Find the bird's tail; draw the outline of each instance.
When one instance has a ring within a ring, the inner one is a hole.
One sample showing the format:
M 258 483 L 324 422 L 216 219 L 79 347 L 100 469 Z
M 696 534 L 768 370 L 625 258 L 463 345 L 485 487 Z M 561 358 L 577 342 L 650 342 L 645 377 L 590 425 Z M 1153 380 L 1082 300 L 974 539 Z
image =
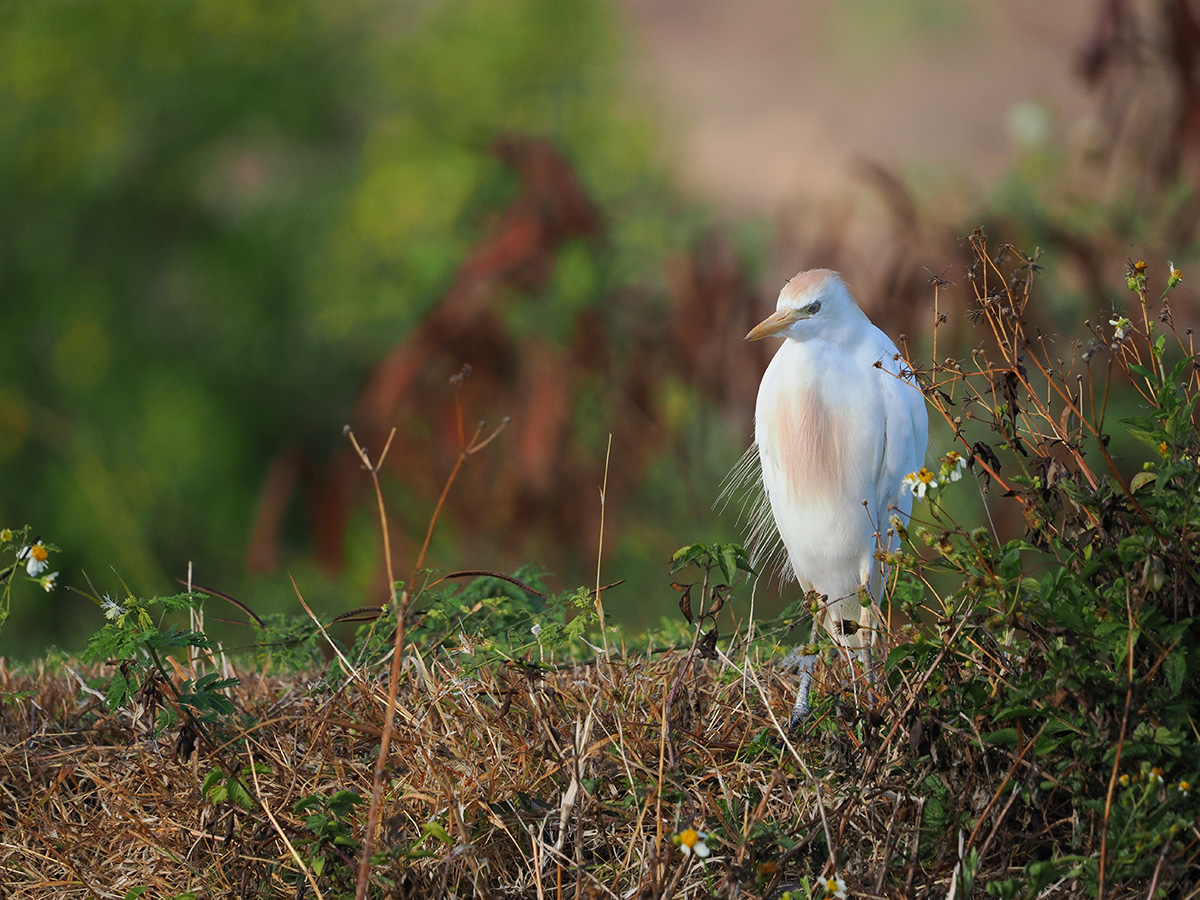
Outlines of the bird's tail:
M 714 508 L 724 512 L 731 502 L 741 507 L 737 524 L 745 529 L 746 547 L 751 561 L 760 574 L 773 576 L 781 585 L 793 578 L 787 553 L 778 530 L 763 483 L 761 463 L 757 446 L 752 444 L 723 481 Z

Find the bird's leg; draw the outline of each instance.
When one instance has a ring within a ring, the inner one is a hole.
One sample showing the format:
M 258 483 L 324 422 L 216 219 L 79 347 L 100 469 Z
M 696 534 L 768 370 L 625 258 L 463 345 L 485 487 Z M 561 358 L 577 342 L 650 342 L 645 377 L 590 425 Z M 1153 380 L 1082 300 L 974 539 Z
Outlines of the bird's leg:
M 870 575 L 867 575 L 858 592 L 861 608 L 859 624 L 860 632 L 866 631 L 866 638 L 860 643 L 858 653 L 864 667 L 868 684 L 873 687 L 877 684 L 878 678 L 875 664 L 876 646 L 882 646 L 885 660 L 887 649 L 886 633 L 884 629 L 884 624 L 870 587 Z
M 876 678 L 872 651 L 876 640 L 876 628 L 873 619 L 873 603 L 867 602 L 861 606 L 859 625 L 860 642 L 858 654 L 863 666 L 867 679 L 868 684 L 874 685 Z
M 811 707 L 809 698 L 817 656 L 813 654 L 803 654 L 795 662 L 799 676 L 799 687 L 789 719 L 788 727 L 789 731 L 794 729 L 804 721 L 811 711 Z
M 794 667 L 798 673 L 799 679 L 797 694 L 789 717 L 788 730 L 794 730 L 807 718 L 811 711 L 810 697 L 815 668 L 818 658 L 817 654 L 804 652 L 803 647 L 794 647 L 786 656 L 783 664 L 785 669 L 790 670 Z M 822 630 L 832 634 L 830 627 L 833 621 L 827 597 L 821 596 L 819 606 L 813 606 L 813 621 L 810 641 L 815 642 Z M 811 592 L 811 586 L 806 586 L 806 593 Z
M 876 606 L 875 597 L 878 586 L 875 569 L 867 568 L 862 573 L 862 581 L 858 589 L 858 634 L 861 639 L 858 644 L 858 658 L 863 661 L 863 669 L 866 673 L 866 682 L 872 686 L 876 684 L 875 655 L 876 642 L 883 644 L 885 657 L 887 653 L 887 642 L 880 639 L 883 632 L 883 620 L 880 614 L 880 607 Z M 871 582 L 875 582 L 876 590 L 871 589 Z
M 873 685 L 877 679 L 871 650 L 877 637 L 873 614 L 874 605 L 868 587 L 864 586 L 855 594 L 848 595 L 835 607 L 826 599 L 819 610 L 814 610 L 813 637 L 823 630 L 833 638 L 833 646 L 830 651 L 830 663 L 840 656 L 853 671 L 852 659 L 857 656 L 863 666 L 868 684 Z M 799 675 L 798 689 L 789 720 L 789 731 L 801 724 L 811 711 L 810 697 L 817 655 L 804 653 L 794 648 L 784 660 L 784 667 L 789 670 L 794 666 Z M 853 602 L 857 595 L 862 609 L 858 620 L 841 617 L 842 603 Z M 851 687 L 857 695 L 857 678 L 851 678 Z
M 799 676 L 798 690 L 789 719 L 788 730 L 793 730 L 801 724 L 811 712 L 810 696 L 818 655 L 806 653 L 795 647 L 785 658 L 784 665 L 787 669 L 795 668 Z M 840 654 L 849 659 L 848 650 L 845 646 L 845 634 L 857 627 L 852 620 L 838 619 L 827 597 L 823 597 L 819 610 L 814 608 L 813 624 L 811 637 L 814 641 L 822 631 L 833 637 L 833 645 L 829 651 L 829 662 L 834 662 Z

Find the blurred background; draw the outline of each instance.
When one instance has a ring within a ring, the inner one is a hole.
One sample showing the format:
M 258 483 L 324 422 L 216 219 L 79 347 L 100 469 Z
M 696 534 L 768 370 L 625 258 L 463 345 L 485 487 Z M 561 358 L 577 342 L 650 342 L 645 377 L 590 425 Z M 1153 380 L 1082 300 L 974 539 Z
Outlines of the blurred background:
M 756 385 L 774 347 L 741 342 L 791 274 L 816 264 L 840 269 L 875 322 L 928 355 L 934 272 L 963 283 L 964 233 L 983 225 L 995 241 L 1044 251 L 1043 327 L 1069 342 L 1122 308 L 1125 259 L 1146 259 L 1165 278 L 1168 257 L 1185 271 L 1173 308 L 1182 328 L 1195 319 L 1196 186 L 1200 179 L 1200 5 L 1186 0 L 1024 0 L 979 6 L 943 0 L 842 3 L 824 0 L 288 0 L 284 2 L 126 0 L 119 4 L 0 4 L 0 323 L 0 526 L 25 526 L 63 549 L 50 557 L 59 588 L 16 583 L 0 654 L 29 659 L 54 644 L 73 651 L 102 620 L 96 606 L 65 588 L 174 593 L 191 562 L 196 582 L 231 593 L 261 613 L 299 610 L 291 577 L 314 610 L 329 614 L 383 601 L 387 590 L 374 495 L 342 429 L 345 424 L 375 457 L 396 428 L 382 476 L 398 578 L 408 579 L 460 444 L 459 409 L 466 436 L 510 422 L 495 441 L 469 459 L 450 492 L 425 564 L 443 571 L 540 565 L 554 591 L 594 582 L 607 455 L 603 581 L 625 580 L 604 601 L 614 619 L 641 628 L 675 609 L 666 561 L 683 543 L 740 539 L 736 510 L 713 511 L 721 480 L 750 441 Z M 966 284 L 943 291 L 944 346 L 970 347 Z

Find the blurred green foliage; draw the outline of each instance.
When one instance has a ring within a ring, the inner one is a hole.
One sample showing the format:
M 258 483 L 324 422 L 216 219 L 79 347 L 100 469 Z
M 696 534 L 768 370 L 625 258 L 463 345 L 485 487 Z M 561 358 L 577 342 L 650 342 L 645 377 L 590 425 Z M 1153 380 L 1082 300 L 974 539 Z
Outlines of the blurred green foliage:
M 686 236 L 689 221 L 668 203 L 652 166 L 649 128 L 619 104 L 611 10 L 602 0 L 454 0 L 445 3 L 302 0 L 279 2 L 125 0 L 115 4 L 3 4 L 0 11 L 0 324 L 7 337 L 0 401 L 0 522 L 30 526 L 62 546 L 63 581 L 80 585 L 82 569 L 103 589 L 118 574 L 140 593 L 167 593 L 192 559 L 211 582 L 238 586 L 254 502 L 269 458 L 282 446 L 300 447 L 319 460 L 342 446 L 341 428 L 366 371 L 434 305 L 470 245 L 516 182 L 486 150 L 496 133 L 511 131 L 549 136 L 566 152 L 610 220 L 604 268 L 568 247 L 551 287 L 564 303 L 538 308 L 542 332 L 560 340 L 574 311 L 619 283 L 660 280 L 662 255 Z M 65 642 L 95 625 L 72 620 L 89 605 L 60 593 L 15 606 L 0 652 L 39 653 L 43 634 Z M 294 572 L 308 549 L 303 524 L 293 521 L 283 559 Z M 281 575 L 274 604 L 290 607 L 295 601 Z M 266 613 L 273 601 L 257 596 L 255 606 Z

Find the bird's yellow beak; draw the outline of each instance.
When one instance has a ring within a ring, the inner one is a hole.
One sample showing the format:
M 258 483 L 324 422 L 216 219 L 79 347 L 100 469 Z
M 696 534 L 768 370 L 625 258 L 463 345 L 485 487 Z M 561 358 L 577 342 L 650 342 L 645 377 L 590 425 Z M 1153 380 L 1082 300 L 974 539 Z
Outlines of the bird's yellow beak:
M 753 328 L 745 337 L 744 341 L 755 341 L 780 334 L 797 321 L 806 317 L 803 310 L 792 307 L 787 307 L 776 311 Z

